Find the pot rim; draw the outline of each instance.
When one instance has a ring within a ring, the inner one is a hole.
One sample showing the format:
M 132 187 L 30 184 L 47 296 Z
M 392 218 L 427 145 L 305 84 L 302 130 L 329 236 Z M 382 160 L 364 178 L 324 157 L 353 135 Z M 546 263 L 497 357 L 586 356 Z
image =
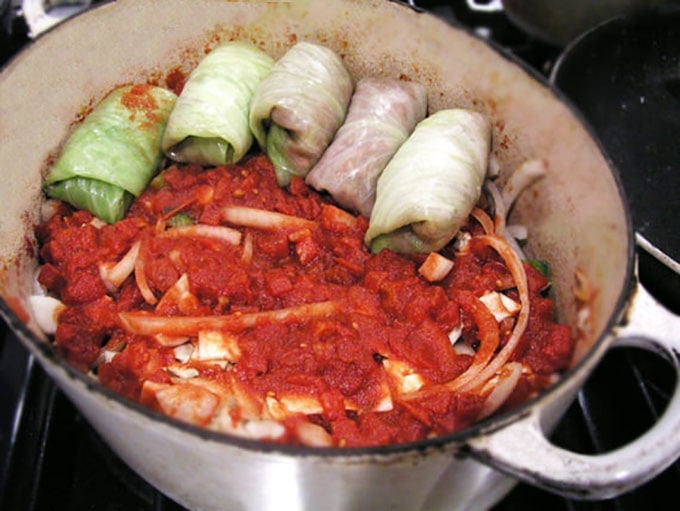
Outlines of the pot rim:
M 625 279 L 613 310 L 603 329 L 586 355 L 560 376 L 558 381 L 535 397 L 508 411 L 487 418 L 457 432 L 413 442 L 366 447 L 314 447 L 284 444 L 241 437 L 224 432 L 220 432 L 183 422 L 148 408 L 117 393 L 106 387 L 93 377 L 76 369 L 54 350 L 52 344 L 41 339 L 33 333 L 0 295 L 0 312 L 11 331 L 22 339 L 31 352 L 38 351 L 41 363 L 48 363 L 65 372 L 68 377 L 105 400 L 112 400 L 127 410 L 141 415 L 150 420 L 178 430 L 183 433 L 205 440 L 242 449 L 247 451 L 298 457 L 338 458 L 345 459 L 360 457 L 390 456 L 415 452 L 425 453 L 429 451 L 442 449 L 455 444 L 463 445 L 467 439 L 491 433 L 528 415 L 532 409 L 569 387 L 569 381 L 588 370 L 592 362 L 613 339 L 611 332 L 625 311 L 634 277 L 635 254 L 635 235 L 629 206 L 620 173 L 591 126 L 580 111 L 547 78 L 511 52 L 497 43 L 479 35 L 470 28 L 459 23 L 446 21 L 449 25 L 487 44 L 501 57 L 516 65 L 545 88 L 572 113 L 586 131 L 606 161 L 623 205 L 628 243 Z M 9 65 L 20 65 L 20 61 L 44 35 L 69 23 L 70 19 L 51 28 L 31 41 L 0 68 L 0 79 Z M 417 14 L 436 15 L 402 0 L 385 0 L 413 11 Z M 106 0 L 76 15 L 71 20 L 91 11 L 115 4 L 115 0 Z

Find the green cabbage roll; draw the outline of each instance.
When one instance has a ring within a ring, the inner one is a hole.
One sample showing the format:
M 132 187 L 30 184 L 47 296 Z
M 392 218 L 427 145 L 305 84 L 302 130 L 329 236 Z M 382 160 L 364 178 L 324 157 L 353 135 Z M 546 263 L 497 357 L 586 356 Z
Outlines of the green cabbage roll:
M 254 45 L 244 42 L 229 42 L 216 47 L 202 59 L 189 76 L 173 110 L 162 143 L 162 148 L 166 155 L 175 161 L 196 163 L 211 166 L 239 162 L 253 145 L 253 137 L 249 125 L 249 108 L 251 99 L 256 87 L 269 71 L 274 62 L 272 58 Z
M 441 110 L 420 122 L 405 143 L 401 146 L 378 179 L 375 202 L 365 239 L 372 252 L 376 253 L 385 248 L 402 253 L 425 253 L 439 250 L 449 243 L 464 223 L 479 199 L 489 160 L 491 129 L 489 120 L 480 113 L 463 109 Z
M 345 120 L 327 149 L 306 177 L 306 182 L 318 190 L 326 190 L 343 207 L 356 211 L 369 218 L 375 199 L 375 191 L 378 178 L 391 158 L 413 131 L 416 125 L 427 115 L 427 92 L 421 84 L 380 77 L 367 77 L 358 81 Z
M 353 81 L 341 58 L 329 48 L 306 42 L 300 42 L 293 46 L 274 65 L 270 72 L 257 88 L 251 104 L 250 127 L 262 150 L 266 152 L 274 165 L 278 181 L 281 186 L 287 186 L 293 176 L 305 177 L 314 164 L 321 156 L 344 120 L 354 85 Z
M 156 173 L 162 160 L 161 141 L 168 118 L 176 100 L 176 94 L 163 88 L 149 85 L 132 85 L 116 89 L 106 96 L 71 134 L 64 145 L 58 158 L 45 177 L 43 187 L 46 195 L 69 203 L 79 209 L 86 209 L 105 222 L 114 223 L 123 217 L 134 197 L 139 196 Z

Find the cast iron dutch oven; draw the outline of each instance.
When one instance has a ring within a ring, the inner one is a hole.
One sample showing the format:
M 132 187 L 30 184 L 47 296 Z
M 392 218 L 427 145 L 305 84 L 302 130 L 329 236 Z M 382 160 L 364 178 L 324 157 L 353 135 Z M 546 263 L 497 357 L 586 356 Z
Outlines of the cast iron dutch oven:
M 216 0 L 118 0 L 82 14 L 43 35 L 6 67 L 0 76 L 0 170 L 2 176 L 0 228 L 1 308 L 4 318 L 48 373 L 119 456 L 150 483 L 187 508 L 199 510 L 265 510 L 269 509 L 348 510 L 384 509 L 417 510 L 485 509 L 501 499 L 518 478 L 570 497 L 607 498 L 636 487 L 669 466 L 680 453 L 680 393 L 676 389 L 665 413 L 646 435 L 615 451 L 597 456 L 576 454 L 551 445 L 548 436 L 602 356 L 615 346 L 635 346 L 656 352 L 680 371 L 679 319 L 656 304 L 636 281 L 632 222 L 617 174 L 590 131 L 556 92 L 520 64 L 469 33 L 404 5 L 385 1 L 332 0 L 265 3 Z M 32 318 L 28 302 L 37 261 L 33 227 L 40 217 L 41 179 L 48 157 L 57 150 L 79 112 L 116 85 L 133 81 L 160 80 L 174 67 L 189 71 L 208 47 L 226 39 L 250 40 L 277 58 L 296 40 L 317 41 L 338 51 L 355 77 L 373 74 L 410 77 L 428 86 L 431 111 L 456 105 L 478 109 L 493 118 L 495 155 L 500 163 L 502 179 L 526 158 L 545 158 L 550 173 L 525 193 L 513 211 L 512 221 L 529 226 L 529 253 L 551 263 L 554 293 L 561 320 L 571 324 L 578 343 L 571 369 L 547 392 L 512 412 L 490 419 L 460 433 L 413 444 L 366 449 L 318 449 L 274 445 L 230 437 L 176 422 L 116 396 L 88 377 L 69 367 L 54 351 Z

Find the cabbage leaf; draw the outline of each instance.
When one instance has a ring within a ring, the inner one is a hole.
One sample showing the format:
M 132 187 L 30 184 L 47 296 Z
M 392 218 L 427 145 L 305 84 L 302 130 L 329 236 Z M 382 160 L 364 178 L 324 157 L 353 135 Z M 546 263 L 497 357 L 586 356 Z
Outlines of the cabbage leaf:
M 491 128 L 488 119 L 480 113 L 463 109 L 449 109 L 439 111 L 420 122 L 407 140 L 399 149 L 378 179 L 375 204 L 370 219 L 365 241 L 374 253 L 386 248 L 402 253 L 438 251 L 451 241 L 460 228 L 479 199 L 487 168 L 490 148 Z
M 160 145 L 166 123 L 176 99 L 176 94 L 163 88 L 146 85 L 130 85 L 115 89 L 102 100 L 73 131 L 66 141 L 55 163 L 49 170 L 43 182 L 45 192 L 48 196 L 65 201 L 80 209 L 86 209 L 107 223 L 113 223 L 122 218 L 134 197 L 140 195 L 157 171 L 163 156 Z
M 377 180 L 388 162 L 413 131 L 417 123 L 424 119 L 427 109 L 427 93 L 425 88 L 418 83 L 380 77 L 367 77 L 358 81 L 350 103 L 346 118 L 330 145 L 321 158 L 306 177 L 306 182 L 317 189 L 328 191 L 340 205 L 369 217 L 374 203 Z
M 288 50 L 274 65 L 269 73 L 258 86 L 252 100 L 249 120 L 251 129 L 261 149 L 266 152 L 274 165 L 278 181 L 281 186 L 288 185 L 293 176 L 305 177 L 309 171 L 326 149 L 333 136 L 344 120 L 353 89 L 354 83 L 341 58 L 330 49 L 323 46 L 306 42 L 299 42 Z
M 253 138 L 249 125 L 249 114 L 250 102 L 255 89 L 273 65 L 273 59 L 254 45 L 244 42 L 229 42 L 216 47 L 202 59 L 189 76 L 169 120 L 162 143 L 162 147 L 167 156 L 176 161 L 197 163 L 203 165 L 223 165 L 240 161 L 252 146 Z

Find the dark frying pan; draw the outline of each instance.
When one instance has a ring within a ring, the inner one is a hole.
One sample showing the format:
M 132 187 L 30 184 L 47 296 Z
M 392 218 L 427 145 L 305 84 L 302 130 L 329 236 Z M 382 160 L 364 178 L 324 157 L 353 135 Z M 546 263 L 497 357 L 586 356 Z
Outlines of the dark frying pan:
M 614 164 L 620 171 L 630 204 L 638 241 L 642 247 L 673 270 L 680 273 L 680 152 L 680 6 L 651 10 L 633 15 L 619 17 L 604 23 L 586 33 L 567 47 L 555 65 L 551 78 L 554 84 L 565 93 L 583 113 L 598 135 Z

